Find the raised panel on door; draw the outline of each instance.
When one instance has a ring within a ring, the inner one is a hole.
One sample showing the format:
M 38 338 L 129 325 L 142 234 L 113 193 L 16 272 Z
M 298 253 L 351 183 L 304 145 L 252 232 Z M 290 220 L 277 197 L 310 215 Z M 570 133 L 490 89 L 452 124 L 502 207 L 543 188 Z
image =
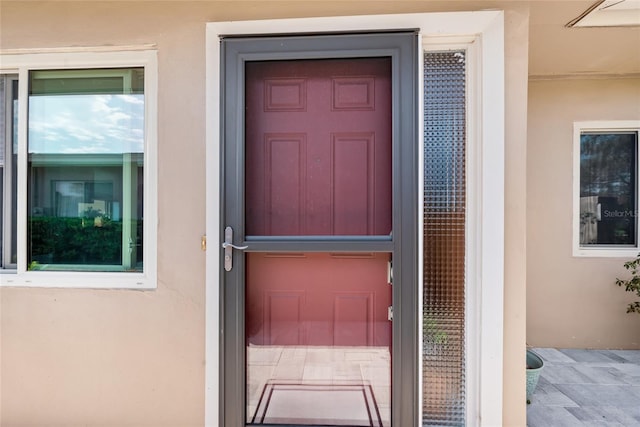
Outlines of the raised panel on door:
M 391 91 L 389 58 L 362 59 L 254 62 L 246 64 L 246 181 L 246 234 L 250 236 L 375 235 L 390 235 L 392 218 L 391 199 Z
M 350 254 L 318 253 L 306 253 L 295 256 L 284 254 L 257 253 L 247 253 L 246 339 L 249 345 L 387 346 L 391 346 L 391 323 L 388 318 L 388 307 L 391 302 L 391 289 L 387 273 L 389 254 L 383 253 Z

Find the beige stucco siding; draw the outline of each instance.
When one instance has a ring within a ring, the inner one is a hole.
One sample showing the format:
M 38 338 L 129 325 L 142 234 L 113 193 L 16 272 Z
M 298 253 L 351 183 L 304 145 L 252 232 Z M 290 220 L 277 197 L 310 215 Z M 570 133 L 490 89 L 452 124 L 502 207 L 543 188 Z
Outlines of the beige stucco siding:
M 153 44 L 158 48 L 158 100 L 158 287 L 152 291 L 0 288 L 0 422 L 1 426 L 87 425 L 150 426 L 203 426 L 205 409 L 205 258 L 199 243 L 205 227 L 205 22 L 254 19 L 457 10 L 480 10 L 501 5 L 494 2 L 371 2 L 346 0 L 337 2 L 313 1 L 283 2 L 250 1 L 234 2 L 0 2 L 0 49 Z M 506 235 L 504 367 L 504 425 L 525 425 L 524 366 L 526 249 L 526 120 L 528 8 L 516 2 L 503 2 L 506 12 L 506 164 Z
M 158 288 L 154 291 L 41 289 L 0 289 L 1 307 L 1 426 L 26 425 L 195 426 L 204 424 L 204 275 L 204 255 L 200 248 L 200 236 L 205 232 L 204 171 L 204 23 L 187 23 L 188 17 L 175 11 L 171 5 L 150 7 L 120 3 L 92 5 L 75 3 L 9 4 L 1 4 L 0 40 L 4 48 L 157 44 L 159 61 L 158 136 L 157 146 L 159 162 Z
M 527 339 L 529 345 L 577 348 L 640 348 L 640 315 L 625 313 L 626 305 L 633 300 L 632 295 L 614 284 L 616 277 L 625 277 L 625 271 L 621 265 L 630 258 L 604 258 L 576 257 L 572 256 L 573 174 L 573 122 L 597 120 L 640 120 L 640 78 L 601 79 L 569 79 L 532 81 L 529 86 L 529 120 L 527 209 L 528 236 L 527 245 Z

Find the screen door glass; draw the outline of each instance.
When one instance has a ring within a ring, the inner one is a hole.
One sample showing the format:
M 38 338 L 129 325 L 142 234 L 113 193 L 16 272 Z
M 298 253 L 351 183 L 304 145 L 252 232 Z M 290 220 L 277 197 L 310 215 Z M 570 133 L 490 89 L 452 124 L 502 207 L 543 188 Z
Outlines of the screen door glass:
M 387 58 L 247 62 L 245 70 L 245 234 L 263 243 L 293 236 L 300 242 L 300 251 L 249 251 L 246 255 L 245 285 L 246 419 L 248 424 L 374 426 L 390 426 L 391 388 L 391 319 L 390 253 L 348 249 L 335 251 L 337 238 L 348 241 L 348 236 L 388 237 L 392 231 L 391 61 Z M 319 237 L 334 241 L 331 253 L 304 251 L 304 242 Z

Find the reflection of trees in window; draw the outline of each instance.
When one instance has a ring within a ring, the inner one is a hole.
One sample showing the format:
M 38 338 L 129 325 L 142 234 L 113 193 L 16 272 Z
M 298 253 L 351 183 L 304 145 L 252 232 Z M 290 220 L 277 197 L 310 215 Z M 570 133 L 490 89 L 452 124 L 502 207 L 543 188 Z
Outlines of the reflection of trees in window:
M 586 133 L 581 135 L 580 152 L 580 204 L 581 244 L 636 244 L 636 183 L 637 133 Z

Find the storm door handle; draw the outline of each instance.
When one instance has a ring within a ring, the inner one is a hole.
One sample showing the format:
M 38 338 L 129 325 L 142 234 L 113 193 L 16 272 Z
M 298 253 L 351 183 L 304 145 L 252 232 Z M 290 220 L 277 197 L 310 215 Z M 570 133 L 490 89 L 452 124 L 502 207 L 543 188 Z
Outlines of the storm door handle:
M 224 268 L 226 272 L 231 271 L 233 264 L 233 249 L 242 250 L 247 249 L 249 246 L 238 246 L 233 244 L 233 230 L 230 226 L 226 226 L 224 234 L 224 242 L 222 243 L 222 247 L 224 250 Z

